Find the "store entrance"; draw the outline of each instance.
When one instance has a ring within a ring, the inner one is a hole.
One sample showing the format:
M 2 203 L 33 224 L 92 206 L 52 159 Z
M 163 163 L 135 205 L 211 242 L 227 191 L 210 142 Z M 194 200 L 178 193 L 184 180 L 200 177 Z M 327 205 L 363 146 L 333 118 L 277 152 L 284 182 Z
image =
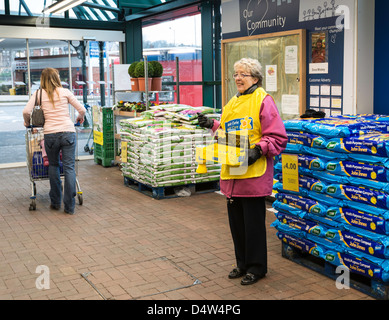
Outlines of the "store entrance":
M 34 40 L 4 38 L 0 43 L 0 167 L 24 166 L 26 161 L 26 147 L 25 136 L 26 130 L 23 124 L 22 111 L 30 97 L 40 87 L 40 75 L 42 70 L 48 66 L 59 70 L 62 86 L 72 91 L 81 103 L 87 107 L 87 117 L 85 123 L 81 126 L 77 127 L 78 145 L 77 155 L 79 159 L 89 159 L 94 158 L 90 151 L 93 143 L 91 113 L 91 106 L 100 105 L 103 100 L 106 106 L 112 102 L 111 94 L 112 90 L 112 68 L 115 63 L 119 63 L 119 42 L 106 42 L 98 47 L 105 51 L 101 54 L 95 50 L 97 42 L 93 41 L 70 41 L 32 39 Z M 69 111 L 73 120 L 78 116 L 70 105 Z M 80 42 L 85 50 L 80 52 Z M 102 65 L 105 72 L 100 72 Z

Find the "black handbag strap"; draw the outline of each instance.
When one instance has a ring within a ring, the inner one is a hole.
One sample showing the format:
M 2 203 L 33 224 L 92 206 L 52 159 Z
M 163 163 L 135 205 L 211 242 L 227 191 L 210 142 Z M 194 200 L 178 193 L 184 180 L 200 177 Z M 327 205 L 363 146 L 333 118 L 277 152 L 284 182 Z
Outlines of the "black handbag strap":
M 39 92 L 37 92 L 35 98 L 35 106 L 41 106 L 42 100 L 42 89 L 38 89 L 38 91 L 40 91 L 40 96 L 39 103 L 38 102 L 38 94 Z

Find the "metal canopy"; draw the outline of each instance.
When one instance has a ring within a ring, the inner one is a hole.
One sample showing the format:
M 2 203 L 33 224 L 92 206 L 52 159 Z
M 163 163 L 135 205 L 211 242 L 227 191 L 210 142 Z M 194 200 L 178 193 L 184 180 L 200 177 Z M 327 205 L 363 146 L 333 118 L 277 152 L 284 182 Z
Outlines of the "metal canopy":
M 91 21 L 108 21 L 112 22 L 117 21 L 123 21 L 132 15 L 138 15 L 153 8 L 158 7 L 159 10 L 164 10 L 163 5 L 178 1 L 176 0 L 87 0 L 87 1 L 59 15 L 48 15 L 52 18 L 68 18 Z M 31 17 L 38 16 L 42 16 L 42 10 L 54 3 L 61 0 L 0 0 L 0 15 L 3 14 L 10 16 L 27 16 Z

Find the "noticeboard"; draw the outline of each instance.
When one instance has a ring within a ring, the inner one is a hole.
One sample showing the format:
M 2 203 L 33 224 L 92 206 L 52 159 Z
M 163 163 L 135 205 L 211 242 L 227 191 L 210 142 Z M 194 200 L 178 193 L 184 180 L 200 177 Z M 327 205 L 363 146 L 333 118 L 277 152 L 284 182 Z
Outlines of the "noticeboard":
M 280 114 L 283 120 L 293 119 L 305 113 L 306 105 L 306 33 L 303 29 L 230 39 L 222 41 L 222 88 L 223 106 L 237 93 L 234 78 L 233 80 L 234 66 L 235 62 L 243 58 L 253 58 L 258 60 L 262 64 L 263 84 L 263 88 L 274 98 Z

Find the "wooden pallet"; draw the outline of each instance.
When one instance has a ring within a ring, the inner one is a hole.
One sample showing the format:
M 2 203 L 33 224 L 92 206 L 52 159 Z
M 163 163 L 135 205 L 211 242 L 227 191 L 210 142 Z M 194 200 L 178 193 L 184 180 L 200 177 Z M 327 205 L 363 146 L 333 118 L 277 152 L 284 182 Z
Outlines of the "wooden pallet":
M 199 194 L 213 192 L 220 190 L 219 181 L 214 181 L 198 183 L 188 184 L 176 186 L 154 187 L 147 185 L 135 180 L 128 177 L 124 177 L 124 185 L 129 187 L 155 199 L 160 200 L 160 199 L 175 198 L 179 196 L 175 192 L 175 188 L 186 187 L 190 190 L 192 195 L 195 194 Z
M 302 251 L 285 243 L 282 242 L 282 256 L 285 258 L 335 280 L 339 278 L 340 274 L 336 272 L 336 266 L 331 264 L 323 259 Z M 389 284 L 387 283 L 358 274 L 354 273 L 350 273 L 350 287 L 379 300 L 389 300 Z

